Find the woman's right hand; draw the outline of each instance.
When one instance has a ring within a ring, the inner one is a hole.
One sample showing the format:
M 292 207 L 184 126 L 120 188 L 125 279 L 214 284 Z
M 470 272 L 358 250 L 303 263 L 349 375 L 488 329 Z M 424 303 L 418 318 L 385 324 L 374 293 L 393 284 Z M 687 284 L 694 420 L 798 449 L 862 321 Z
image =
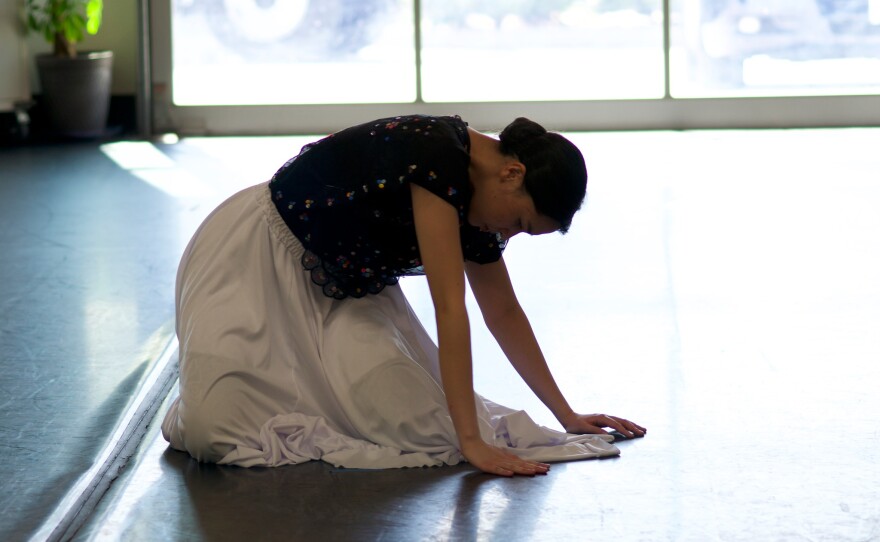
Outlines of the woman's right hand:
M 509 477 L 516 474 L 530 476 L 537 474 L 546 474 L 550 468 L 549 464 L 526 460 L 480 440 L 462 446 L 462 453 L 470 463 L 485 473 Z

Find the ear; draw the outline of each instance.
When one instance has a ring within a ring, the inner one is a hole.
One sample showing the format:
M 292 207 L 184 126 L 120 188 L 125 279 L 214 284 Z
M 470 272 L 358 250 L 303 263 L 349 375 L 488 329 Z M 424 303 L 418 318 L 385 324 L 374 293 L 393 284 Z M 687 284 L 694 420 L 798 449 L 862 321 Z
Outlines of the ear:
M 511 188 L 518 189 L 523 186 L 524 178 L 526 170 L 525 165 L 518 161 L 514 160 L 505 164 L 502 170 L 501 175 L 502 182 Z

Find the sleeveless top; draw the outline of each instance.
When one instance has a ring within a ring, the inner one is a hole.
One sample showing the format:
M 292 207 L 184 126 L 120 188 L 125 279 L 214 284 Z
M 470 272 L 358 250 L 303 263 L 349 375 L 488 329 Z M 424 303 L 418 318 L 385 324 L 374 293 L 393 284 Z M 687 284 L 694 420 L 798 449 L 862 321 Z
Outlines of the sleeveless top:
M 462 251 L 465 259 L 479 264 L 500 260 L 505 243 L 498 234 L 483 232 L 467 223 L 466 218 L 472 192 L 468 174 L 470 142 L 466 123 L 458 117 L 437 117 L 412 115 L 382 119 L 349 128 L 306 146 L 274 175 L 269 184 L 272 199 L 282 219 L 305 248 L 302 263 L 314 283 L 321 286 L 325 295 L 339 299 L 378 293 L 387 285 L 397 284 L 399 276 L 424 274 L 414 224 L 410 182 L 423 187 L 452 205 L 458 211 Z

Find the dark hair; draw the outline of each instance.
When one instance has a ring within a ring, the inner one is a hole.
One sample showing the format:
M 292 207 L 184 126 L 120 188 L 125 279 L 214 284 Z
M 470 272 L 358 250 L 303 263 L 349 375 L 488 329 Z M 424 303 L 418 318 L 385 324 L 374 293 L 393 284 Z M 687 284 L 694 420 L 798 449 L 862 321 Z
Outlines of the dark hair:
M 504 155 L 514 156 L 525 165 L 526 171 L 524 182 L 526 191 L 532 198 L 538 213 L 553 219 L 561 224 L 560 233 L 567 233 L 574 215 L 581 207 L 586 194 L 587 172 L 583 156 L 577 147 L 566 138 L 557 133 L 549 132 L 539 124 L 523 117 L 514 120 L 500 133 L 501 151 Z

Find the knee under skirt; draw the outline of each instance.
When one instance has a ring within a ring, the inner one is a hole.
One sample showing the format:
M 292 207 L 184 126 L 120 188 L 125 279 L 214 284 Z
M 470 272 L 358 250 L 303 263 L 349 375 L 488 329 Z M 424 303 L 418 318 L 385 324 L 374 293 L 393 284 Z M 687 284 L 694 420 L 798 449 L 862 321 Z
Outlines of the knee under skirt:
M 301 265 L 303 248 L 278 215 L 265 183 L 238 192 L 214 211 L 200 227 L 184 253 L 178 272 L 176 293 L 177 329 L 180 347 L 180 391 L 162 423 L 163 434 L 173 448 L 184 451 L 201 461 L 244 466 L 276 466 L 319 460 L 347 468 L 389 468 L 455 464 L 463 461 L 440 381 L 437 348 L 412 311 L 398 285 L 360 299 L 335 300 L 324 296 Z M 476 395 L 477 414 L 483 439 L 520 456 L 541 461 L 562 461 L 618 455 L 609 435 L 570 435 L 537 425 L 524 412 L 512 410 Z

